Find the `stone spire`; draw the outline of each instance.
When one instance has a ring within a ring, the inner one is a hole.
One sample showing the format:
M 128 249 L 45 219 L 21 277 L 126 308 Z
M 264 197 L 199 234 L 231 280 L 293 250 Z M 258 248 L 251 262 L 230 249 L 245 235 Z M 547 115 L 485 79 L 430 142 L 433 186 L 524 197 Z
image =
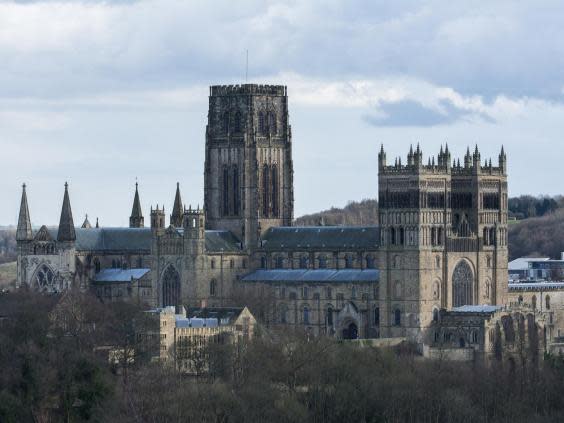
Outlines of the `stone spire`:
M 57 238 L 58 241 L 76 241 L 76 236 L 68 191 L 68 183 L 65 183 L 65 189 L 63 202 L 60 219 Z
M 176 227 L 182 227 L 183 213 L 183 207 L 180 193 L 179 184 L 177 181 L 177 186 L 173 208 L 172 213 L 170 217 L 170 224 Z
M 139 198 L 138 188 L 138 184 L 136 181 L 135 188 L 135 192 L 133 205 L 131 214 L 130 219 L 130 228 L 140 228 L 144 227 L 144 218 L 142 214 L 142 211 Z
M 29 209 L 27 200 L 26 189 L 26 185 L 25 182 L 22 186 L 22 194 L 16 236 L 16 241 L 28 241 L 33 239 L 33 235 L 31 225 Z

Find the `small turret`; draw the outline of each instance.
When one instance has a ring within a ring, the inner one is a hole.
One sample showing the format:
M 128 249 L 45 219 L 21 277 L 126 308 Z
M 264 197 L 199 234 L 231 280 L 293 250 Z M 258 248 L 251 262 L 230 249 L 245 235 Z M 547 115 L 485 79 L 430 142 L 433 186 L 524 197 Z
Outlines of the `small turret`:
M 502 144 L 501 151 L 499 157 L 499 167 L 502 173 L 505 174 L 507 173 L 507 158 L 504 149 L 503 145 Z
M 130 221 L 129 228 L 140 228 L 144 227 L 144 218 L 142 214 L 138 190 L 138 184 L 136 181 L 135 186 L 135 192 Z
M 156 207 L 154 210 L 151 206 L 150 218 L 151 216 L 151 228 L 153 232 L 156 232 L 161 231 L 165 229 L 165 212 L 164 207 L 164 205 L 162 209 L 159 209 L 158 203 Z
M 414 165 L 414 158 L 413 147 L 411 143 L 410 148 L 408 155 L 408 163 L 407 163 L 410 167 Z
M 193 254 L 203 254 L 205 247 L 205 214 L 203 209 L 199 209 L 199 204 L 196 210 L 189 206 L 188 210 L 184 210 L 183 220 L 184 234 L 185 239 L 189 243 L 187 249 Z
M 31 225 L 30 216 L 27 198 L 26 191 L 26 185 L 25 182 L 22 186 L 22 193 L 16 236 L 16 241 L 29 241 L 33 239 L 33 234 Z
M 182 227 L 183 212 L 183 208 L 182 204 L 180 191 L 179 187 L 179 183 L 177 181 L 177 186 L 172 214 L 170 216 L 170 224 L 176 227 Z
M 68 191 L 68 183 L 65 183 L 65 190 L 58 231 L 57 240 L 60 242 L 73 242 L 76 240 L 76 236 Z
M 381 144 L 381 149 L 378 155 L 378 159 L 379 167 L 380 170 L 383 170 L 386 165 L 386 154 L 384 150 L 383 144 Z
M 481 172 L 481 156 L 477 145 L 476 143 L 475 150 L 473 156 L 473 174 L 477 174 Z
M 467 147 L 467 151 L 464 157 L 464 168 L 470 168 L 471 166 L 471 162 L 472 158 L 470 152 L 469 147 Z
M 86 229 L 91 229 L 92 227 L 88 219 L 88 214 L 86 214 L 85 217 L 85 219 L 82 225 L 81 224 L 81 228 Z

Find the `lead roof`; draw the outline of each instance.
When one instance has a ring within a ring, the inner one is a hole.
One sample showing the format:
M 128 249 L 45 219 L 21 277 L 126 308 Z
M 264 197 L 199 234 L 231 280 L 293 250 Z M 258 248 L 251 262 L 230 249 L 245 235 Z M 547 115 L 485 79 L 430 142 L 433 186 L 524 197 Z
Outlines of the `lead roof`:
M 331 250 L 354 249 L 377 249 L 379 246 L 379 241 L 380 235 L 378 226 L 312 226 L 308 227 L 273 227 L 268 229 L 262 239 L 262 249 L 269 250 L 300 249 Z

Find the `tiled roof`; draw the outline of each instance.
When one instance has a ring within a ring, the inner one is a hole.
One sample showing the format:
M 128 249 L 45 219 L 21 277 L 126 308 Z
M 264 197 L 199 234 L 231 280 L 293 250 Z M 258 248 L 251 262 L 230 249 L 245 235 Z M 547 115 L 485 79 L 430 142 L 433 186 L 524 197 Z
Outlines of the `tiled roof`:
M 131 269 L 115 269 L 104 269 L 95 275 L 94 282 L 128 282 L 134 279 L 139 279 L 148 273 L 151 270 L 147 268 Z
M 310 270 L 304 269 L 273 269 L 271 270 L 259 269 L 245 276 L 241 280 L 244 282 L 290 282 L 301 283 L 305 282 L 328 283 L 362 282 L 375 283 L 379 281 L 379 270 L 375 269 L 367 269 L 363 270 L 357 269 L 343 269 L 339 270 L 333 269 L 314 269 Z
M 379 245 L 380 232 L 378 226 L 316 226 L 312 227 L 270 227 L 263 237 L 262 247 L 266 250 L 303 249 L 327 250 L 342 249 L 376 249 Z
M 205 241 L 205 247 L 207 251 L 212 252 L 234 252 L 241 251 L 240 241 L 229 231 L 223 230 L 206 230 L 205 233 L 206 240 Z

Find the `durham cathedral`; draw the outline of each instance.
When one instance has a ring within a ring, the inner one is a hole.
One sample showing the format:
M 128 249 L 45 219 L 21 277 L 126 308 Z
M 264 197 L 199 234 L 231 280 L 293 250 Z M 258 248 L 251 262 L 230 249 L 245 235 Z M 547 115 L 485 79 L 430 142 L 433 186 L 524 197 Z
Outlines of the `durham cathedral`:
M 137 183 L 128 228 L 101 227 L 86 220 L 79 228 L 74 224 L 69 187 L 65 184 L 59 227 L 33 227 L 24 184 L 17 230 L 18 254 L 17 285 L 48 292 L 59 292 L 69 289 L 90 290 L 103 301 L 133 300 L 151 307 L 179 306 L 192 307 L 230 307 L 264 303 L 258 318 L 273 328 L 297 329 L 340 338 L 402 338 L 432 346 L 442 342 L 465 348 L 474 344 L 484 351 L 491 342 L 496 316 L 507 312 L 508 271 L 507 222 L 507 157 L 502 148 L 496 163 L 482 159 L 478 148 L 455 160 L 446 145 L 435 157 L 424 159 L 421 147 L 411 148 L 405 161 L 400 158 L 388 162 L 383 146 L 378 153 L 378 181 L 374 181 L 374 195 L 378 184 L 379 226 L 293 226 L 294 196 L 292 137 L 286 86 L 246 84 L 210 87 L 208 120 L 205 132 L 204 207 L 185 206 L 177 184 L 173 209 L 168 217 L 163 207 L 152 206 L 146 223 Z

